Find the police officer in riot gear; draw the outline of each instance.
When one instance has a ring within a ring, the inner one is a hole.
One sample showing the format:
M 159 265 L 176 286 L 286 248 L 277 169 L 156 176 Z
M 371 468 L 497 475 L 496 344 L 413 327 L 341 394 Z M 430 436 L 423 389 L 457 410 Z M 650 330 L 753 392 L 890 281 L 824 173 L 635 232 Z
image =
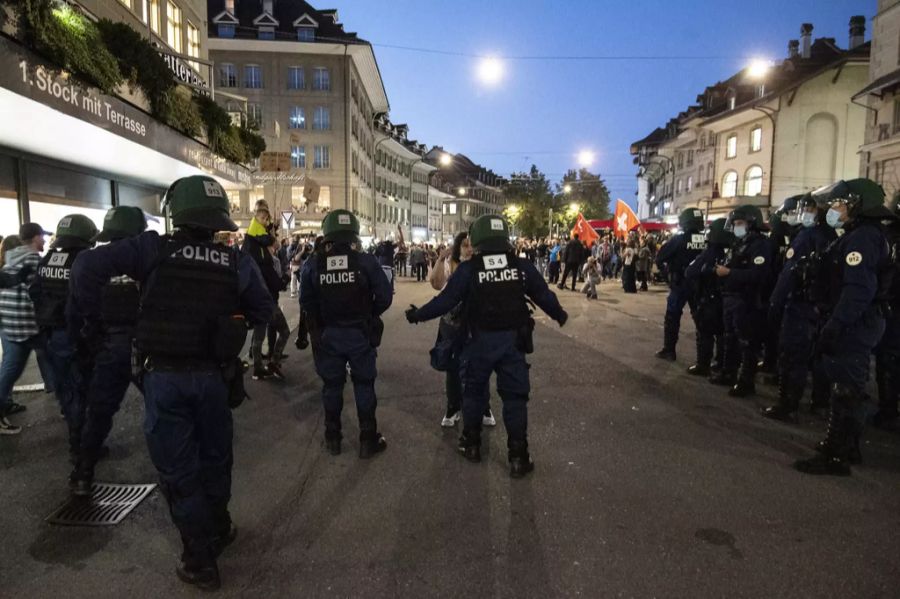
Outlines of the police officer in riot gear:
M 893 268 L 890 258 L 890 247 L 880 220 L 893 217 L 893 213 L 884 206 L 884 192 L 879 185 L 867 178 L 839 182 L 814 192 L 814 197 L 832 202 L 825 219 L 831 227 L 844 229 L 845 233 L 829 246 L 823 265 L 823 276 L 816 282 L 828 292 L 825 322 L 819 336 L 824 370 L 831 385 L 831 411 L 825 440 L 818 445 L 819 454 L 811 458 L 797 461 L 794 465 L 799 471 L 810 474 L 850 475 L 850 462 L 860 462 L 859 446 L 866 413 L 865 388 L 869 375 L 870 356 L 885 331 L 884 309 Z
M 66 305 L 69 293 L 72 267 L 78 255 L 93 246 L 93 241 L 98 229 L 88 217 L 80 214 L 71 214 L 62 218 L 57 225 L 56 234 L 50 250 L 40 261 L 36 278 L 29 289 L 35 308 L 36 321 L 47 339 L 47 356 L 53 372 L 56 395 L 68 427 L 70 459 L 74 463 L 79 455 L 85 405 L 85 396 L 90 370 L 90 354 L 79 346 L 78 336 L 69 330 L 66 318 Z
M 723 349 L 722 337 L 723 331 L 722 300 L 719 281 L 715 273 L 715 265 L 724 263 L 726 250 L 733 242 L 733 235 L 725 230 L 726 218 L 721 218 L 711 222 L 707 238 L 707 246 L 696 259 L 694 259 L 685 271 L 685 277 L 692 291 L 690 306 L 696 329 L 697 362 L 688 368 L 688 374 L 700 376 L 709 376 L 714 355 L 717 349 L 719 354 L 717 362 L 721 365 Z
M 879 398 L 877 411 L 873 417 L 873 426 L 890 430 L 896 430 L 900 421 L 900 413 L 898 413 L 898 402 L 900 402 L 900 193 L 893 198 L 893 210 L 896 217 L 887 227 L 891 250 L 893 269 L 888 301 L 885 332 L 876 350 L 876 377 Z
M 667 301 L 664 323 L 664 347 L 656 353 L 657 357 L 672 361 L 676 360 L 676 346 L 679 335 L 681 318 L 685 304 L 691 299 L 691 289 L 684 276 L 688 266 L 706 247 L 706 238 L 702 231 L 704 227 L 704 218 L 702 210 L 690 208 L 682 211 L 678 218 L 681 232 L 675 235 L 659 249 L 656 260 L 658 267 L 668 264 L 670 291 Z
M 799 218 L 799 203 L 805 195 L 796 195 L 787 198 L 780 207 L 770 214 L 769 225 L 770 231 L 768 240 L 771 247 L 772 263 L 772 275 L 769 280 L 770 284 L 764 292 L 764 301 L 769 302 L 776 283 L 784 267 L 787 253 L 792 241 L 801 228 Z M 766 321 L 766 328 L 763 344 L 763 358 L 760 371 L 776 377 L 766 377 L 766 380 L 777 380 L 777 370 L 779 343 L 781 325 L 780 314 L 772 314 L 773 319 Z
M 70 486 L 75 496 L 89 496 L 91 492 L 95 465 L 108 451 L 104 443 L 112 427 L 113 417 L 118 410 L 131 381 L 132 369 L 132 345 L 140 301 L 140 293 L 137 283 L 127 276 L 112 278 L 104 287 L 101 298 L 100 330 L 85 330 L 85 321 L 80 317 L 81 311 L 71 295 L 68 310 L 70 330 L 79 331 L 88 342 L 86 350 L 95 353 L 92 357 L 93 368 L 86 394 L 86 403 L 79 455 L 70 478 Z M 113 242 L 139 235 L 147 228 L 144 212 L 138 207 L 120 206 L 110 209 L 106 214 L 102 231 L 94 238 L 95 242 Z M 72 266 L 76 272 L 79 266 Z
M 761 211 L 756 206 L 746 205 L 733 210 L 726 225 L 736 239 L 727 266 L 717 265 L 715 271 L 722 285 L 725 353 L 722 371 L 710 380 L 716 384 L 733 386 L 728 395 L 742 397 L 755 393 L 755 376 L 766 316 L 766 306 L 763 301 L 763 294 L 771 275 L 771 249 L 761 230 L 763 223 Z
M 180 580 L 208 591 L 221 586 L 216 558 L 237 535 L 228 508 L 231 495 L 232 446 L 233 426 L 229 399 L 243 400 L 239 354 L 245 342 L 248 326 L 266 322 L 273 312 L 274 303 L 253 260 L 236 249 L 213 242 L 215 231 L 236 231 L 238 227 L 230 218 L 230 204 L 222 185 L 208 176 L 191 176 L 174 181 L 163 200 L 176 232 L 162 237 L 152 230 L 87 252 L 75 263 L 73 300 L 85 320 L 85 334 L 103 328 L 103 296 L 112 277 L 125 275 L 138 282 L 141 289 L 141 302 L 134 343 L 143 358 L 143 386 L 145 401 L 145 433 L 151 458 L 159 473 L 161 487 L 183 542 L 182 564 L 175 570 Z
M 534 323 L 529 314 L 528 299 L 533 301 L 561 326 L 567 321 L 568 315 L 533 264 L 525 259 L 517 257 L 510 244 L 508 224 L 501 216 L 485 215 L 478 218 L 470 227 L 469 235 L 475 254 L 470 260 L 461 263 L 439 295 L 421 308 L 412 306 L 405 312 L 409 323 L 425 322 L 445 314 L 462 302 L 463 326 L 466 338 L 460 356 L 460 371 L 463 387 L 463 432 L 459 442 L 459 450 L 469 461 L 480 462 L 482 418 L 489 401 L 491 373 L 497 372 L 497 389 L 503 401 L 503 416 L 508 436 L 508 455 L 511 477 L 523 477 L 534 469 L 533 462 L 528 451 L 527 430 L 527 403 L 530 390 L 528 365 L 524 355 L 532 351 L 532 332 Z
M 805 389 L 809 366 L 812 360 L 814 343 L 818 332 L 818 313 L 816 305 L 808 292 L 812 283 L 809 273 L 811 265 L 815 265 L 824 254 L 827 247 L 836 237 L 835 230 L 825 222 L 826 202 L 807 193 L 798 203 L 796 220 L 800 223 L 801 230 L 797 233 L 785 254 L 785 262 L 770 299 L 768 322 L 780 324 L 778 370 L 779 392 L 778 403 L 763 410 L 763 416 L 779 420 L 789 420 L 794 417 Z M 814 381 L 822 377 L 817 367 L 814 372 Z
M 312 255 L 301 272 L 300 304 L 309 322 L 316 370 L 323 382 L 322 396 L 325 413 L 325 446 L 332 455 L 340 455 L 342 436 L 341 414 L 343 407 L 343 390 L 349 365 L 356 403 L 360 432 L 359 458 L 367 459 L 386 449 L 386 441 L 377 428 L 375 382 L 377 374 L 376 357 L 383 327 L 380 317 L 391 305 L 393 294 L 388 280 L 374 256 L 359 251 L 359 220 L 348 210 L 333 210 L 322 220 L 323 246 L 321 251 Z

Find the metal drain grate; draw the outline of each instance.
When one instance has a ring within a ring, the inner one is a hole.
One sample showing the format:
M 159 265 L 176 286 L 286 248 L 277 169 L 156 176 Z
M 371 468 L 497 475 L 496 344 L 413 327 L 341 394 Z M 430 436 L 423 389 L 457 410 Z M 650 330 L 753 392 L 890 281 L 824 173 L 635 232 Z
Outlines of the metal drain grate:
M 127 484 L 93 483 L 91 498 L 72 497 L 45 519 L 48 523 L 63 525 L 94 526 L 106 526 L 118 524 L 142 501 L 152 492 L 157 484 Z

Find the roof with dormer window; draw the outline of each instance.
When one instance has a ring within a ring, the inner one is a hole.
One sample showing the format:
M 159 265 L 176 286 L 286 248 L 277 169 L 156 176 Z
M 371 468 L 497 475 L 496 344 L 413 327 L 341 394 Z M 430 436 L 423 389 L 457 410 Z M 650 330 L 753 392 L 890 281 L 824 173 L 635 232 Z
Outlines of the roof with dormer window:
M 344 31 L 343 25 L 338 22 L 337 10 L 333 9 L 318 10 L 303 0 L 276 0 L 273 4 L 271 13 L 264 13 L 263 0 L 235 0 L 233 15 L 225 12 L 225 0 L 207 0 L 207 14 L 218 16 L 210 22 L 209 37 L 218 37 L 217 24 L 236 24 L 235 38 L 255 39 L 258 34 L 258 26 L 273 27 L 276 33 L 275 40 L 296 41 L 296 27 L 316 27 L 318 39 L 339 42 L 364 42 L 354 33 Z

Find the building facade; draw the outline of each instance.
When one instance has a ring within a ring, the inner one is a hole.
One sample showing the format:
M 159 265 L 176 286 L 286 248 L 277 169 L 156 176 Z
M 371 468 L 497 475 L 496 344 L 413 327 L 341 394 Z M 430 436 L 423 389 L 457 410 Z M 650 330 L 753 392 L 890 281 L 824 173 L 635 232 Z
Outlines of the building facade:
M 641 168 L 638 176 L 647 180 L 649 214 L 672 221 L 683 208 L 701 208 L 712 218 L 725 215 L 738 205 L 751 204 L 765 209 L 778 206 L 785 198 L 821 187 L 838 179 L 855 177 L 858 170 L 856 155 L 865 131 L 865 108 L 852 100 L 868 78 L 869 48 L 859 28 L 859 17 L 852 17 L 848 49 L 840 49 L 833 38 L 812 39 L 812 24 L 803 24 L 800 39 L 788 43 L 789 56 L 780 63 L 764 69 L 748 67 L 727 80 L 708 87 L 687 110 L 668 123 L 667 127 L 632 145 L 632 152 Z M 663 162 L 662 168 L 652 168 L 653 162 Z
M 459 232 L 466 231 L 475 219 L 484 214 L 502 214 L 505 204 L 503 191 L 504 179 L 488 169 L 475 163 L 463 154 L 451 154 L 444 151 L 440 146 L 436 146 L 427 153 L 426 160 L 438 169 L 433 175 L 432 186 L 443 193 L 441 209 L 442 237 L 444 241 L 450 240 Z
M 375 200 L 375 117 L 388 112 L 389 105 L 372 46 L 353 33 L 345 32 L 335 10 L 317 10 L 304 1 L 287 0 L 208 0 L 210 59 L 215 63 L 217 100 L 233 115 L 257 127 L 265 139 L 271 160 L 261 160 L 255 171 L 252 191 L 241 199 L 241 210 L 246 216 L 257 199 L 266 199 L 273 211 L 295 213 L 295 230 L 316 232 L 324 214 L 335 207 L 351 210 L 360 218 L 363 236 L 375 236 L 378 204 Z
M 250 170 L 219 158 L 202 142 L 184 135 L 155 119 L 149 112 L 146 98 L 121 86 L 113 93 L 104 93 L 62 70 L 26 46 L 12 21 L 7 21 L 0 39 L 0 114 L 4 115 L 0 133 L 0 222 L 5 228 L 0 234 L 14 233 L 17 223 L 31 220 L 51 229 L 63 215 L 75 212 L 87 215 L 101 227 L 106 210 L 115 205 L 137 206 L 150 214 L 161 215 L 160 203 L 166 189 L 176 178 L 203 173 L 217 178 L 233 197 L 250 184 Z M 62 4 L 53 17 L 90 26 L 101 17 L 126 23 L 155 45 L 179 80 L 199 90 L 208 90 L 209 83 L 203 72 L 206 64 L 206 2 L 195 0 L 84 0 Z M 164 230 L 164 219 L 149 225 Z
M 860 174 L 880 183 L 890 199 L 900 191 L 900 0 L 879 0 L 877 13 L 873 20 L 872 37 L 872 52 L 867 85 L 856 94 L 855 100 L 869 106 L 864 143 L 860 149 L 861 159 Z

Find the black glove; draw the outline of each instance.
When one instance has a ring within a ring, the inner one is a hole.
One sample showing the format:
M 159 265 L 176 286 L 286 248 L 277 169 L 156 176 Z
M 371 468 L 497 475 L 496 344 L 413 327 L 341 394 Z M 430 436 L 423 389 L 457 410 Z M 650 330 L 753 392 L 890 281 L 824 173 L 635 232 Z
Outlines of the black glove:
M 568 313 L 564 310 L 563 309 L 561 317 L 557 320 L 557 321 L 560 327 L 563 327 L 566 323 L 569 317 Z
M 820 350 L 822 354 L 831 355 L 835 355 L 841 335 L 842 329 L 839 325 L 829 322 L 824 326 L 820 332 L 818 341 Z
M 418 308 L 414 305 L 410 303 L 410 308 L 405 311 L 405 315 L 407 320 L 410 324 L 416 324 L 420 322 L 417 315 Z

